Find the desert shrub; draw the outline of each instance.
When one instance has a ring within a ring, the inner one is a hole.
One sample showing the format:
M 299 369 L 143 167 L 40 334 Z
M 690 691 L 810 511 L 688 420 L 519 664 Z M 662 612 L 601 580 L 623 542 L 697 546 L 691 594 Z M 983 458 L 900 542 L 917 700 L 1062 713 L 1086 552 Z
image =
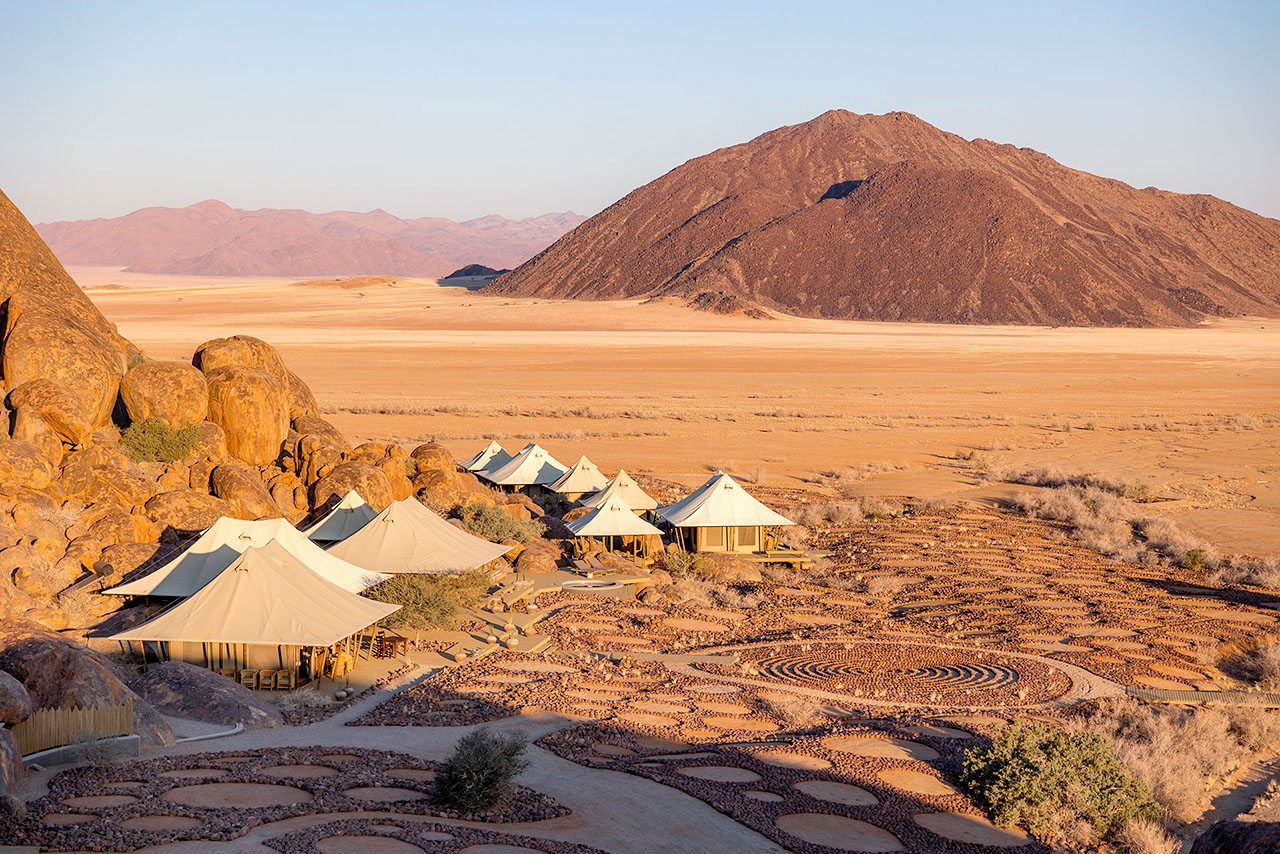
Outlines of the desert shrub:
M 1104 704 L 1070 725 L 1074 729 L 1095 734 L 1111 740 L 1120 759 L 1131 772 L 1146 783 L 1157 801 L 1179 820 L 1188 821 L 1197 817 L 1205 806 L 1209 791 L 1254 752 L 1280 744 L 1280 716 L 1255 707 L 1229 707 L 1200 709 L 1154 708 L 1128 700 Z
M 671 551 L 664 554 L 663 561 L 666 571 L 675 579 L 705 579 L 708 574 L 702 554 L 683 551 Z
M 1162 826 L 1156 822 L 1146 819 L 1136 819 L 1123 826 L 1116 839 L 1119 850 L 1125 854 L 1176 854 L 1181 848 L 1180 842 L 1166 832 Z
M 681 577 L 676 579 L 672 585 L 663 591 L 675 604 L 690 604 L 696 607 L 712 607 L 715 603 L 715 591 L 716 585 L 711 582 L 692 577 Z
M 1272 690 L 1280 687 L 1280 642 L 1260 646 L 1232 658 L 1224 664 L 1224 669 L 1265 689 Z
M 402 605 L 400 609 L 384 619 L 383 623 L 392 628 L 429 629 L 456 629 L 463 610 L 479 606 L 488 589 L 488 577 L 483 571 L 474 570 L 460 575 L 442 575 L 415 573 L 398 574 L 364 591 L 362 595 L 378 601 Z
M 994 469 L 989 472 L 989 479 L 1013 483 L 1021 483 L 1035 486 L 1054 487 L 1073 486 L 1081 488 L 1094 488 L 1135 502 L 1149 502 L 1154 497 L 1150 486 L 1139 481 L 1126 481 L 1088 473 L 1070 474 L 1053 467 L 1009 467 Z
M 500 508 L 496 506 L 476 501 L 459 510 L 459 517 L 469 532 L 494 542 L 502 542 L 510 539 L 518 542 L 525 543 L 542 536 L 547 529 L 542 522 L 516 519 Z
M 144 422 L 131 424 L 121 433 L 120 444 L 125 454 L 135 462 L 175 462 L 186 456 L 193 448 L 199 437 L 199 429 L 195 425 L 174 431 L 163 420 L 151 419 Z
M 410 479 L 414 478 L 419 472 L 417 461 L 411 457 L 407 457 L 405 460 L 405 470 L 406 476 Z
M 1100 837 L 1109 838 L 1135 818 L 1157 818 L 1159 811 L 1146 784 L 1129 773 L 1106 738 L 1091 732 L 1066 732 L 1040 723 L 1020 723 L 999 728 L 990 745 L 969 750 L 965 758 L 960 780 L 973 799 L 987 810 L 998 825 L 1019 825 L 1040 837 L 1051 838 L 1062 836 L 1061 828 L 1073 818 L 1088 824 Z
M 1274 589 L 1280 589 L 1280 558 L 1272 557 L 1253 559 L 1231 559 L 1222 561 L 1209 576 L 1209 580 L 1214 584 L 1243 585 Z
M 453 754 L 435 778 L 433 794 L 436 802 L 466 813 L 475 813 L 492 808 L 509 789 L 514 779 L 529 763 L 523 759 L 528 739 L 521 733 L 494 734 L 482 727 L 466 735 L 459 742 Z
M 858 509 L 863 519 L 880 520 L 898 517 L 903 513 L 903 506 L 897 502 L 887 501 L 873 497 L 864 497 L 858 501 Z

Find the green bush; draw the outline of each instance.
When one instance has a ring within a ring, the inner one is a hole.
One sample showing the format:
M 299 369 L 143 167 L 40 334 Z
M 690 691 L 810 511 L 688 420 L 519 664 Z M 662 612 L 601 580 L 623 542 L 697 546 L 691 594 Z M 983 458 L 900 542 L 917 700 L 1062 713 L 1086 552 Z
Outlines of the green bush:
M 434 780 L 434 800 L 439 804 L 451 807 L 465 813 L 475 813 L 492 808 L 509 788 L 513 780 L 529 763 L 522 758 L 527 746 L 527 739 L 520 733 L 493 734 L 486 729 L 477 729 L 460 740 L 454 753 Z
M 1133 819 L 1157 819 L 1160 812 L 1147 785 L 1133 776 L 1117 757 L 1112 743 L 1103 736 L 1085 732 L 1067 733 L 1041 723 L 1019 723 L 999 728 L 990 746 L 971 749 L 966 755 L 960 780 L 972 798 L 989 812 L 994 822 L 1003 826 L 1018 825 L 1040 837 L 1053 839 L 1072 816 L 1089 824 L 1103 838 L 1111 837 Z
M 664 566 L 673 579 L 703 579 L 708 575 L 702 554 L 682 551 L 665 552 L 663 558 Z
M 481 502 L 475 502 L 459 510 L 459 517 L 465 526 L 471 533 L 493 542 L 502 542 L 509 539 L 522 543 L 541 537 L 546 530 L 546 526 L 540 522 L 515 519 L 499 507 Z
M 122 449 L 129 458 L 135 462 L 175 462 L 186 456 L 193 448 L 199 437 L 199 427 L 191 426 L 175 431 L 158 418 L 139 423 L 133 423 L 122 432 L 120 442 Z
M 466 609 L 478 607 L 488 590 L 488 575 L 482 571 L 474 570 L 460 575 L 444 575 L 409 573 L 398 574 L 364 591 L 363 595 L 374 600 L 403 606 L 382 621 L 389 627 L 426 630 L 437 629 L 457 629 L 461 613 Z

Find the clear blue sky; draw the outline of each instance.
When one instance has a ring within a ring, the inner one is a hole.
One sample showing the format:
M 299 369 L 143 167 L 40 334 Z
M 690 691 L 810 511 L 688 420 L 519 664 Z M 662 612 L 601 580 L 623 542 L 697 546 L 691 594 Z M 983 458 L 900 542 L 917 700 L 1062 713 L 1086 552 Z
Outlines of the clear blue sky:
M 1142 186 L 1211 194 L 1280 218 L 1280 1 L 1261 2 L 767 3 L 610 3 L 358 2 L 84 3 L 0 0 L 0 185 L 34 221 L 115 215 L 153 204 L 181 205 L 216 197 L 236 206 L 366 210 L 380 207 L 401 216 L 529 215 L 566 208 L 590 214 L 688 158 L 839 107 L 858 112 L 910 111 L 946 130 L 1040 149 L 1066 164 Z

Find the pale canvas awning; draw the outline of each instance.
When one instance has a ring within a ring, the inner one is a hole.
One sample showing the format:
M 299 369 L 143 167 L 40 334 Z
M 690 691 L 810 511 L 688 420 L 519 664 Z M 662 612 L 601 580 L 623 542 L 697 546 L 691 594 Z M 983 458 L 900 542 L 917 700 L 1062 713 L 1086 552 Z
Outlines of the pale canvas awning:
M 657 510 L 658 514 L 672 525 L 679 527 L 702 527 L 733 526 L 746 527 L 791 525 L 796 524 L 767 507 L 751 496 L 727 474 L 719 472 L 687 497 L 671 505 Z
M 552 491 L 563 494 L 581 494 L 594 493 L 605 488 L 608 484 L 608 480 L 595 464 L 582 455 L 567 472 L 549 487 Z
M 506 464 L 513 458 L 496 440 L 491 440 L 487 446 L 478 453 L 460 464 L 462 469 L 469 471 L 478 471 L 489 468 L 496 468 Z
M 660 530 L 639 516 L 620 498 L 615 496 L 597 506 L 587 514 L 566 524 L 571 533 L 578 537 L 595 537 L 661 535 Z
M 276 540 L 265 545 L 248 549 L 200 590 L 149 621 L 113 636 L 112 640 L 271 645 L 329 646 L 374 624 L 402 606 L 379 602 L 350 592 L 324 579 Z
M 377 515 L 377 511 L 370 505 L 354 490 L 350 490 L 338 504 L 327 514 L 304 532 L 312 541 L 322 543 L 332 543 L 344 540 L 361 529 Z
M 510 546 L 490 542 L 459 529 L 412 497 L 393 503 L 357 533 L 330 549 L 329 554 L 364 568 L 382 573 L 416 573 L 455 574 L 481 567 L 508 552 Z
M 141 578 L 103 591 L 108 594 L 167 597 L 186 597 L 192 595 L 230 565 L 245 550 L 276 540 L 316 574 L 350 592 L 358 592 L 385 580 L 387 576 L 346 562 L 319 547 L 284 519 L 248 521 L 222 517 L 203 533 L 178 557 Z
M 583 506 L 594 507 L 604 503 L 613 498 L 619 498 L 634 511 L 641 512 L 658 508 L 657 502 L 640 488 L 638 484 L 623 470 L 619 471 L 600 492 L 582 499 L 579 503 Z
M 506 464 L 479 471 L 478 475 L 494 484 L 509 486 L 550 485 L 561 478 L 568 469 L 537 444 L 531 442 Z

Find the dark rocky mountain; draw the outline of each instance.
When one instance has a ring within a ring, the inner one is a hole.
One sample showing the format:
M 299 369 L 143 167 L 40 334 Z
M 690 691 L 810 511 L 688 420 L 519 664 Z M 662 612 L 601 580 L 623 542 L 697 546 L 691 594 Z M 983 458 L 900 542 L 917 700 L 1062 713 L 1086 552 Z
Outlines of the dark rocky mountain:
M 765 307 L 807 316 L 895 321 L 1086 325 L 1188 325 L 1216 315 L 1280 315 L 1280 223 L 1212 197 L 1142 189 L 1068 168 L 1038 151 L 945 133 L 907 112 L 877 116 L 831 111 L 807 123 L 776 129 L 757 138 L 689 161 L 627 195 L 485 289 L 489 293 L 603 300 L 676 294 L 695 303 L 722 305 L 730 295 Z
M 470 264 L 456 270 L 443 278 L 448 279 L 482 277 L 495 277 L 503 273 L 510 272 L 510 269 L 496 269 L 480 264 Z

